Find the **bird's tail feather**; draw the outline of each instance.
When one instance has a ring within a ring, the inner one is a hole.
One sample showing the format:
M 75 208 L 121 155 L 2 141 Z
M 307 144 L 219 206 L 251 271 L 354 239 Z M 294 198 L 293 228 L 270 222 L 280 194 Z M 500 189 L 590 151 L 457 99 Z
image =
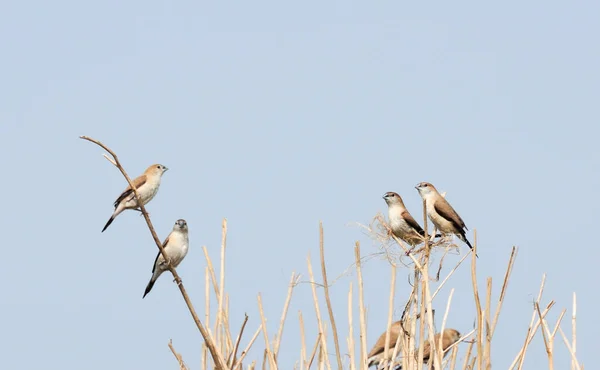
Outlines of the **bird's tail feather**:
M 145 290 L 143 297 L 144 298 L 151 290 L 152 289 L 155 282 L 156 281 L 152 278 L 149 282 Z
M 459 235 L 459 238 L 468 245 L 471 250 L 473 251 L 473 247 L 469 241 L 464 234 L 463 235 Z M 476 253 L 476 257 L 478 258 L 478 256 Z
M 116 216 L 116 215 L 113 214 L 108 221 L 102 230 L 103 233 L 111 224 L 114 220 Z

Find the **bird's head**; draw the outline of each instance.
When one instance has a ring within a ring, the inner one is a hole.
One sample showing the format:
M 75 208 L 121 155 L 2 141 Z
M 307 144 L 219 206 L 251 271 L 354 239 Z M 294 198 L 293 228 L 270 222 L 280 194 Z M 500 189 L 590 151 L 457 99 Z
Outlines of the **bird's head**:
M 176 231 L 187 231 L 187 224 L 185 220 L 183 219 L 178 219 L 175 223 L 173 230 Z
M 154 164 L 147 168 L 146 173 L 147 174 L 162 176 L 168 169 L 167 167 L 161 164 Z
M 383 195 L 383 198 L 388 206 L 392 205 L 393 204 L 403 204 L 402 198 L 396 193 L 394 192 L 388 192 Z
M 444 331 L 444 336 L 450 339 L 451 343 L 455 343 L 456 342 L 460 339 L 461 335 L 460 332 L 454 329 L 447 329 L 445 330 Z
M 426 182 L 421 182 L 415 186 L 421 196 L 424 197 L 430 194 L 432 194 L 436 192 L 436 190 L 434 186 L 430 183 Z

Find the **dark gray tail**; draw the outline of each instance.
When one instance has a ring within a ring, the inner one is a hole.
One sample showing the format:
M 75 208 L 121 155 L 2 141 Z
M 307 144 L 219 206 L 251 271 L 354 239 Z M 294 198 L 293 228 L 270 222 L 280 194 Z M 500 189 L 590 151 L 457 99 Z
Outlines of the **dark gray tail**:
M 144 298 L 151 290 L 152 289 L 155 282 L 153 279 L 151 279 L 148 284 L 145 290 L 143 297 Z
M 116 216 L 114 215 L 110 217 L 110 218 L 102 230 L 103 233 L 111 224 L 115 218 Z
M 461 239 L 468 245 L 471 250 L 473 250 L 473 248 L 471 244 L 468 239 L 467 239 L 465 234 L 462 234 L 460 239 Z M 478 256 L 476 253 L 476 257 L 478 258 Z

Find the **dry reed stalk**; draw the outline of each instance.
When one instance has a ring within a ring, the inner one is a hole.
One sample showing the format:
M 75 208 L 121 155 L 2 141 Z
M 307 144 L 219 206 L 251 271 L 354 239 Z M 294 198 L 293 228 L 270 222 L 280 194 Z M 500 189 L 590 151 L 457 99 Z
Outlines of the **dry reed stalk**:
M 329 285 L 327 279 L 326 266 L 324 254 L 324 239 L 323 226 L 321 221 L 319 224 L 319 243 L 322 275 L 323 279 L 324 293 L 327 306 L 333 334 L 334 343 L 336 354 L 336 358 L 339 369 L 343 369 L 342 368 L 341 354 L 339 344 L 338 334 L 329 293 Z
M 360 338 L 360 362 L 359 369 L 367 369 L 367 359 L 366 322 L 364 302 L 363 286 L 362 271 L 360 253 L 360 243 L 357 241 L 355 244 L 355 259 L 357 272 L 359 299 Z
M 482 339 L 484 367 L 487 370 L 491 369 L 491 358 L 490 360 L 491 348 L 490 349 L 491 341 L 490 333 L 491 323 L 490 315 L 491 305 L 492 283 L 492 278 L 488 277 L 486 281 L 486 292 L 485 307 L 483 317 L 485 330 L 481 333 L 481 337 L 485 335 L 485 339 L 483 341 Z
M 224 289 L 225 263 L 226 238 L 227 234 L 227 220 L 224 218 L 222 222 L 222 241 L 221 245 L 220 266 L 220 277 L 218 289 L 219 293 L 217 296 L 218 307 L 217 309 L 215 327 L 214 331 L 217 337 L 217 338 L 221 337 L 221 351 L 225 350 L 224 349 L 223 344 L 222 326 L 224 319 L 224 308 L 223 310 L 225 292 Z
M 490 335 L 490 340 L 493 336 L 499 317 L 499 316 L 506 293 L 509 281 L 515 261 L 517 253 L 517 248 L 513 246 L 512 249 L 504 279 L 500 294 L 491 328 Z
M 393 362 L 394 358 L 388 358 L 389 352 L 389 345 L 390 333 L 392 322 L 393 311 L 395 290 L 396 276 L 396 265 L 392 264 L 391 270 L 392 274 L 391 278 L 389 299 L 388 310 L 388 318 L 387 322 L 384 349 L 384 360 L 387 361 Z
M 321 317 L 318 299 L 316 288 L 316 284 L 314 277 L 310 256 L 307 257 L 307 263 L 313 299 L 315 310 L 319 331 L 319 332 L 323 334 L 321 337 L 322 342 L 321 345 L 322 350 L 326 355 L 327 351 L 327 343 L 324 332 L 324 325 Z M 326 356 L 326 362 L 329 363 Z M 331 366 L 329 364 L 328 370 Z
M 560 327 L 559 326 L 559 330 L 560 332 L 564 342 L 571 356 L 572 362 L 573 363 L 575 364 L 575 369 L 577 370 L 581 370 L 581 367 L 578 362 L 575 356 L 575 353 L 573 349 L 569 343 L 567 338 L 566 336 Z
M 201 358 L 201 368 L 204 370 L 208 369 L 207 368 L 207 349 L 205 343 L 202 343 L 202 347 L 201 352 L 202 353 Z
M 422 280 L 420 280 L 420 285 L 418 281 L 415 281 L 415 285 L 419 285 L 421 289 L 420 288 L 419 300 L 416 302 L 420 310 L 418 315 L 421 319 L 417 320 L 419 323 L 419 344 L 417 358 L 417 370 L 423 370 L 424 346 L 424 336 L 426 323 L 425 318 L 425 303 L 424 305 L 425 297 L 425 282 Z M 433 350 L 433 347 L 430 348 Z
M 445 312 L 443 317 L 442 324 L 440 329 L 440 333 L 443 333 L 446 327 L 446 323 L 450 308 L 453 295 L 455 289 L 451 289 L 448 299 L 448 300 Z M 439 335 L 439 340 L 437 344 L 437 348 L 439 349 L 437 355 L 439 358 L 437 362 L 441 364 L 443 360 L 443 354 L 444 354 L 442 342 L 443 342 L 443 335 Z
M 265 343 L 265 355 L 268 359 L 270 368 L 273 369 L 277 369 L 277 365 L 270 347 L 267 328 L 266 323 L 266 319 L 264 313 L 262 302 L 261 294 L 259 292 L 258 297 L 258 304 L 261 321 Z M 263 361 L 263 368 L 265 365 Z
M 535 324 L 531 323 L 529 328 L 527 337 L 526 337 L 524 346 L 520 350 L 517 356 L 509 368 L 509 370 L 513 368 L 518 360 L 519 364 L 518 369 L 522 369 L 524 362 L 525 355 L 529 345 L 538 329 L 541 323 L 538 319 Z M 554 306 L 555 302 L 551 301 L 542 313 L 542 317 L 545 317 L 553 305 Z M 534 308 L 533 314 L 538 315 Z
M 352 308 L 353 298 L 353 288 L 352 281 L 349 282 L 348 303 L 348 316 L 349 330 L 347 342 L 348 345 L 349 363 L 350 370 L 356 370 L 355 363 L 355 345 L 354 340 L 353 317 L 353 312 Z
M 549 370 L 554 370 L 553 357 L 554 339 L 559 326 L 566 312 L 564 308 L 560 314 L 555 327 L 553 331 L 551 332 L 545 319 L 542 315 L 538 302 L 535 302 L 535 309 L 538 315 L 542 328 L 541 330 L 548 359 L 549 363 Z
M 286 318 L 294 287 L 297 286 L 299 275 L 297 277 L 293 271 L 291 277 L 285 302 L 284 307 L 280 321 L 278 333 L 275 339 L 274 348 L 274 355 L 276 362 L 278 356 L 284 325 Z
M 226 365 L 221 353 L 217 350 L 215 343 L 206 329 L 201 322 L 189 297 L 184 287 L 181 279 L 172 265 L 168 262 L 167 267 L 173 276 L 176 283 L 179 288 L 190 313 L 205 342 L 207 345 L 213 359 L 218 370 L 226 370 Z M 144 205 L 139 202 L 139 195 L 137 189 L 132 182 L 130 178 L 120 163 L 116 154 L 110 149 L 99 141 L 86 136 L 80 136 L 81 139 L 89 141 L 99 146 L 105 150 L 111 155 L 113 159 L 112 163 L 117 167 L 125 178 L 128 184 L 132 189 L 135 199 L 139 203 L 139 207 L 155 242 L 160 252 L 166 261 L 170 261 L 155 230 Z M 105 155 L 107 159 L 109 158 Z
M 301 338 L 301 359 L 300 364 L 301 362 L 300 370 L 304 370 L 307 365 L 306 350 L 306 340 L 304 322 L 303 318 L 302 313 L 301 311 L 298 311 L 299 318 L 299 322 Z
M 450 370 L 454 370 L 456 366 L 456 363 L 458 351 L 458 347 L 454 347 L 456 348 L 453 348 L 451 353 L 450 356 L 449 362 L 450 364 L 449 368 Z
M 428 264 L 426 260 L 423 277 L 424 287 L 425 311 L 428 330 L 429 334 L 429 340 L 431 352 L 430 361 L 433 360 L 432 362 L 435 368 L 441 369 L 442 367 L 441 347 L 438 347 L 435 341 L 435 331 L 433 313 L 431 295 L 429 287 L 429 283 Z M 425 256 L 428 258 L 428 255 Z
M 210 288 L 209 275 L 209 271 L 208 267 L 205 267 L 205 321 L 207 324 L 207 329 L 210 325 Z M 207 352 L 206 354 L 207 349 L 203 342 L 202 359 L 202 369 L 205 370 L 207 369 Z
M 319 348 L 322 340 L 322 334 L 321 332 L 317 334 L 317 339 L 313 348 L 307 368 L 308 369 L 310 369 L 318 348 Z
M 242 336 L 246 325 L 248 320 L 248 316 L 246 313 L 239 333 L 236 339 L 235 345 L 231 354 L 230 359 L 228 364 L 230 369 L 233 369 L 233 364 L 235 364 L 236 360 L 237 353 Z
M 225 308 L 224 323 L 226 336 L 227 352 L 228 353 L 232 351 L 233 347 L 233 342 L 230 329 L 229 322 L 229 304 L 230 302 L 228 293 L 226 293 L 225 298 Z
M 429 259 L 432 246 L 429 239 L 426 206 L 425 199 L 422 203 L 423 212 L 424 232 L 424 250 L 422 267 L 418 269 L 421 275 L 417 274 L 416 277 L 420 277 L 421 286 L 420 303 L 420 320 L 419 345 L 417 369 L 420 370 L 423 368 L 423 364 L 424 338 L 425 326 L 428 326 L 429 332 L 430 353 L 431 355 L 429 361 L 433 360 L 434 366 L 439 369 L 440 365 L 435 355 L 436 347 L 434 339 L 433 319 L 431 309 L 431 296 L 429 290 Z M 415 280 L 415 285 L 417 285 L 419 280 Z
M 529 344 L 536 332 L 539 325 L 539 321 L 535 326 L 534 324 L 536 316 L 536 313 L 534 309 L 530 322 L 526 336 L 524 344 L 520 350 L 518 354 L 509 368 L 509 370 L 513 369 L 518 362 L 518 370 L 522 368 L 526 351 Z M 543 273 L 539 291 L 537 297 L 536 302 L 540 302 L 543 292 L 545 284 L 546 275 Z
M 180 370 L 186 370 L 188 369 L 183 360 L 181 354 L 177 353 L 172 344 L 172 338 L 169 342 L 168 346 L 173 354 L 177 360 L 179 364 L 180 368 Z
M 218 302 L 219 293 L 219 289 L 213 264 L 211 259 L 208 253 L 206 246 L 202 247 L 204 253 L 207 264 L 207 267 L 210 273 L 211 280 L 214 292 Z
M 242 362 L 250 349 L 260 333 L 262 329 L 262 324 L 256 331 L 255 333 L 246 347 L 233 367 L 233 369 L 236 369 L 241 366 Z M 253 365 L 254 367 L 255 361 L 254 360 L 252 367 Z
M 572 346 L 573 357 L 571 365 L 571 369 L 574 370 L 576 366 L 577 362 L 575 357 L 576 355 L 576 301 L 576 294 L 574 291 L 573 295 L 572 316 L 572 342 L 571 346 Z
M 467 351 L 464 358 L 464 361 L 462 369 L 468 369 L 469 361 L 471 357 L 472 349 L 473 351 L 474 342 L 470 342 L 468 348 L 467 346 Z M 472 367 L 471 368 L 472 370 Z
M 418 284 L 418 277 L 420 276 L 419 272 L 415 269 L 414 273 L 414 277 L 415 275 L 413 289 L 410 301 L 410 305 L 409 309 L 412 314 L 412 316 L 409 312 L 409 317 L 411 325 L 410 328 L 410 334 L 408 348 L 408 356 L 403 356 L 406 362 L 403 367 L 413 369 L 417 366 L 418 368 L 418 352 L 416 339 L 417 327 L 417 310 L 419 310 L 418 304 L 419 290 L 420 284 Z M 415 358 L 415 353 L 417 355 Z M 422 360 L 422 354 L 421 357 Z
M 268 354 L 268 350 L 266 348 L 263 353 L 263 361 L 262 370 L 266 370 L 266 366 Z
M 477 358 L 478 369 L 482 369 L 483 365 L 483 350 L 482 346 L 483 320 L 483 314 L 479 294 L 477 281 L 476 268 L 476 259 L 477 243 L 476 232 L 474 229 L 474 244 L 472 252 L 472 261 L 471 269 L 472 285 L 474 297 L 477 316 L 476 320 L 477 324 L 477 353 L 476 360 Z

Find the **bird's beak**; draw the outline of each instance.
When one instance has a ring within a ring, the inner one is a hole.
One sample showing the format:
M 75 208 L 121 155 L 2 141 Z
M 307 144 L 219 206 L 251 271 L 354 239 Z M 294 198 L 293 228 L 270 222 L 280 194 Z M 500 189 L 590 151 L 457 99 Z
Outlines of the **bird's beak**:
M 382 197 L 384 199 L 388 198 L 387 197 L 385 193 Z
M 164 166 L 164 172 L 168 171 L 170 169 L 168 167 Z

